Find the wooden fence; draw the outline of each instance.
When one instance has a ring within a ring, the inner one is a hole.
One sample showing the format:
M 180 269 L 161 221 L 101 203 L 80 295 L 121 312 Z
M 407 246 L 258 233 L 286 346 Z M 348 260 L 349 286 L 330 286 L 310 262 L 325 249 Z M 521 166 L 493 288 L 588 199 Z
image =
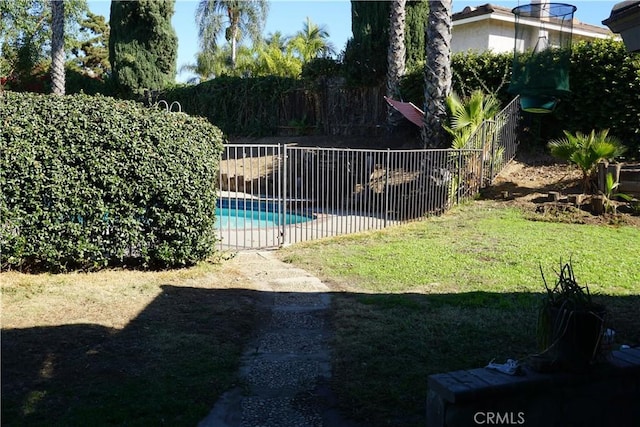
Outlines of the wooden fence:
M 296 135 L 314 133 L 326 135 L 345 136 L 379 136 L 384 132 L 387 109 L 383 96 L 385 92 L 384 86 L 353 88 L 346 87 L 342 81 L 333 79 L 321 82 L 315 90 L 301 89 L 292 90 L 282 95 L 280 106 L 278 131 L 280 135 Z

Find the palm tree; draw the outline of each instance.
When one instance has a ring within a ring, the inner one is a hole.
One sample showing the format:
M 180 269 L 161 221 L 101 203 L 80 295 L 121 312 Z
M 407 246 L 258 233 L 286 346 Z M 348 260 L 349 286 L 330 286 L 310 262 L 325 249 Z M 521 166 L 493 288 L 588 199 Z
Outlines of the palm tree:
M 186 64 L 181 66 L 179 72 L 188 72 L 196 75 L 194 77 L 189 79 L 187 83 L 195 84 L 212 79 L 220 75 L 226 67 L 224 63 L 224 59 L 221 59 L 219 55 L 203 52 L 198 52 L 197 54 L 195 63 Z
M 202 51 L 206 53 L 214 53 L 218 48 L 217 38 L 224 31 L 225 40 L 231 45 L 230 58 L 231 67 L 235 69 L 237 58 L 238 44 L 245 35 L 249 35 L 255 42 L 259 40 L 268 10 L 268 4 L 266 0 L 200 0 L 196 13 L 196 21 L 199 29 L 198 34 Z
M 548 144 L 550 151 L 553 156 L 577 165 L 582 170 L 583 192 L 588 194 L 593 187 L 592 185 L 597 165 L 601 160 L 612 159 L 624 153 L 626 149 L 617 138 L 608 135 L 609 131 L 607 128 L 596 133 L 594 129 L 587 135 L 578 131 L 574 134 L 564 130 L 565 138 L 551 140 Z
M 265 44 L 272 48 L 275 48 L 279 50 L 283 53 L 285 53 L 287 49 L 287 46 L 290 41 L 290 36 L 283 35 L 279 30 L 274 33 L 269 33 L 265 40 Z
M 308 16 L 303 25 L 303 29 L 297 32 L 289 44 L 290 49 L 299 54 L 303 64 L 320 57 L 327 57 L 335 53 L 335 49 L 329 40 L 329 34 L 324 26 L 319 26 L 313 23 Z
M 425 55 L 426 59 L 424 72 L 425 88 L 425 111 L 424 122 L 421 132 L 422 145 L 428 148 L 444 148 L 447 144 L 447 138 L 446 133 L 442 125 L 446 123 L 447 114 L 446 109 L 446 100 L 451 90 L 452 81 L 451 62 L 451 0 L 443 0 L 441 1 L 431 1 L 429 7 L 428 22 L 426 26 L 426 32 Z
M 494 95 L 486 95 L 480 90 L 474 90 L 468 98 L 462 99 L 453 91 L 446 101 L 447 108 L 450 119 L 450 125 L 443 125 L 444 129 L 453 137 L 452 149 L 463 149 L 471 137 L 484 121 L 492 119 L 500 110 L 500 103 Z M 481 147 L 471 147 L 474 148 L 483 148 Z
M 287 77 L 298 77 L 302 69 L 302 61 L 292 54 L 292 50 L 288 48 L 289 37 L 283 36 L 280 32 L 276 32 L 269 35 L 265 41 L 255 49 L 256 53 L 256 59 L 253 65 L 253 74 L 257 76 L 272 75 Z
M 387 55 L 387 60 L 388 64 L 387 71 L 387 96 L 392 99 L 400 99 L 400 80 L 405 73 L 406 68 L 405 26 L 405 10 L 406 0 L 392 0 L 391 5 L 389 35 L 389 45 Z M 399 112 L 389 105 L 387 118 L 389 126 L 394 126 L 403 118 Z
M 63 0 L 51 0 L 52 20 L 52 24 L 51 53 L 52 57 L 51 71 L 52 93 L 58 95 L 65 95 L 65 62 L 64 39 L 64 4 Z
M 231 60 L 231 49 L 229 45 L 217 50 L 213 53 L 203 52 L 198 52 L 196 58 L 196 63 L 187 64 L 180 67 L 180 72 L 189 72 L 196 75 L 189 79 L 187 83 L 195 84 L 222 76 L 244 76 L 255 75 L 254 71 L 256 58 L 256 51 L 245 46 L 241 46 L 237 48 L 236 59 L 236 65 L 233 69 L 230 62 Z

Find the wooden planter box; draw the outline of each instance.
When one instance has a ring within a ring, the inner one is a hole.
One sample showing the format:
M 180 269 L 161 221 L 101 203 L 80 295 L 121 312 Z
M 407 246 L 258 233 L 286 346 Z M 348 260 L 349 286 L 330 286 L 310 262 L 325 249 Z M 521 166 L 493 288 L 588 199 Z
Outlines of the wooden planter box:
M 630 195 L 636 197 L 640 197 L 640 163 L 634 163 L 627 164 L 623 163 L 612 163 L 602 162 L 598 164 L 598 188 L 601 192 L 605 193 L 606 174 L 611 173 L 615 182 L 619 183 L 618 187 L 614 192 L 614 194 L 618 192 Z

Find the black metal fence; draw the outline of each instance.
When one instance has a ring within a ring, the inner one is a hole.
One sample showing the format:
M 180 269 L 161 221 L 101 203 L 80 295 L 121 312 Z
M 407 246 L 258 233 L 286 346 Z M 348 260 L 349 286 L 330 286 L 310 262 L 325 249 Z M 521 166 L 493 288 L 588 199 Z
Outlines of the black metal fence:
M 472 136 L 466 144 L 464 148 L 469 149 L 482 149 L 483 175 L 483 186 L 490 184 L 497 175 L 515 156 L 517 148 L 517 142 L 520 113 L 519 98 L 516 97 L 500 112 L 491 120 L 485 120 Z
M 218 209 L 218 229 L 221 249 L 268 248 L 314 239 L 382 228 L 439 214 L 456 204 L 469 200 L 477 195 L 481 187 L 488 185 L 515 155 L 517 143 L 518 104 L 515 100 L 493 119 L 484 123 L 473 136 L 464 149 L 423 150 L 379 150 L 308 147 L 293 145 L 226 145 L 220 167 Z

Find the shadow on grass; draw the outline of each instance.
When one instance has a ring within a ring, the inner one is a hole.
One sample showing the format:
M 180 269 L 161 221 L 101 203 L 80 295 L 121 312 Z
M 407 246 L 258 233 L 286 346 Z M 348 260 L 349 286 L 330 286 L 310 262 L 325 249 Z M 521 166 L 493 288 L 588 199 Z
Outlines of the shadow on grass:
M 2 425 L 151 425 L 194 426 L 206 415 L 223 392 L 237 385 L 237 370 L 242 350 L 261 317 L 258 301 L 273 294 L 240 289 L 216 290 L 163 286 L 161 294 L 122 330 L 112 330 L 99 325 L 83 324 L 6 330 L 2 331 Z M 501 363 L 508 358 L 523 359 L 536 352 L 535 331 L 539 294 L 518 293 L 471 292 L 456 294 L 333 294 L 332 386 L 345 416 L 370 427 L 396 425 L 424 427 L 427 376 L 436 373 L 484 366 L 493 359 Z M 598 296 L 610 311 L 610 327 L 616 330 L 619 343 L 635 345 L 640 341 L 639 296 L 618 297 Z
M 456 294 L 342 294 L 334 296 L 334 311 L 333 324 L 335 329 L 333 379 L 345 416 L 362 421 L 366 426 L 424 426 L 427 377 L 431 374 L 486 366 L 490 362 L 503 363 L 509 358 L 523 361 L 537 352 L 536 333 L 538 306 L 541 294 L 525 293 L 468 292 Z M 618 344 L 640 344 L 640 320 L 634 313 L 640 305 L 640 296 L 617 297 L 597 296 L 596 300 L 606 305 L 609 311 L 608 326 L 617 332 Z
M 168 286 L 164 285 L 161 293 L 133 320 L 122 331 L 91 324 L 84 324 L 2 330 L 2 425 L 186 425 L 193 426 L 207 414 L 220 394 L 235 384 L 239 359 L 245 343 L 260 313 L 256 310 L 257 292 L 242 289 L 214 290 Z

